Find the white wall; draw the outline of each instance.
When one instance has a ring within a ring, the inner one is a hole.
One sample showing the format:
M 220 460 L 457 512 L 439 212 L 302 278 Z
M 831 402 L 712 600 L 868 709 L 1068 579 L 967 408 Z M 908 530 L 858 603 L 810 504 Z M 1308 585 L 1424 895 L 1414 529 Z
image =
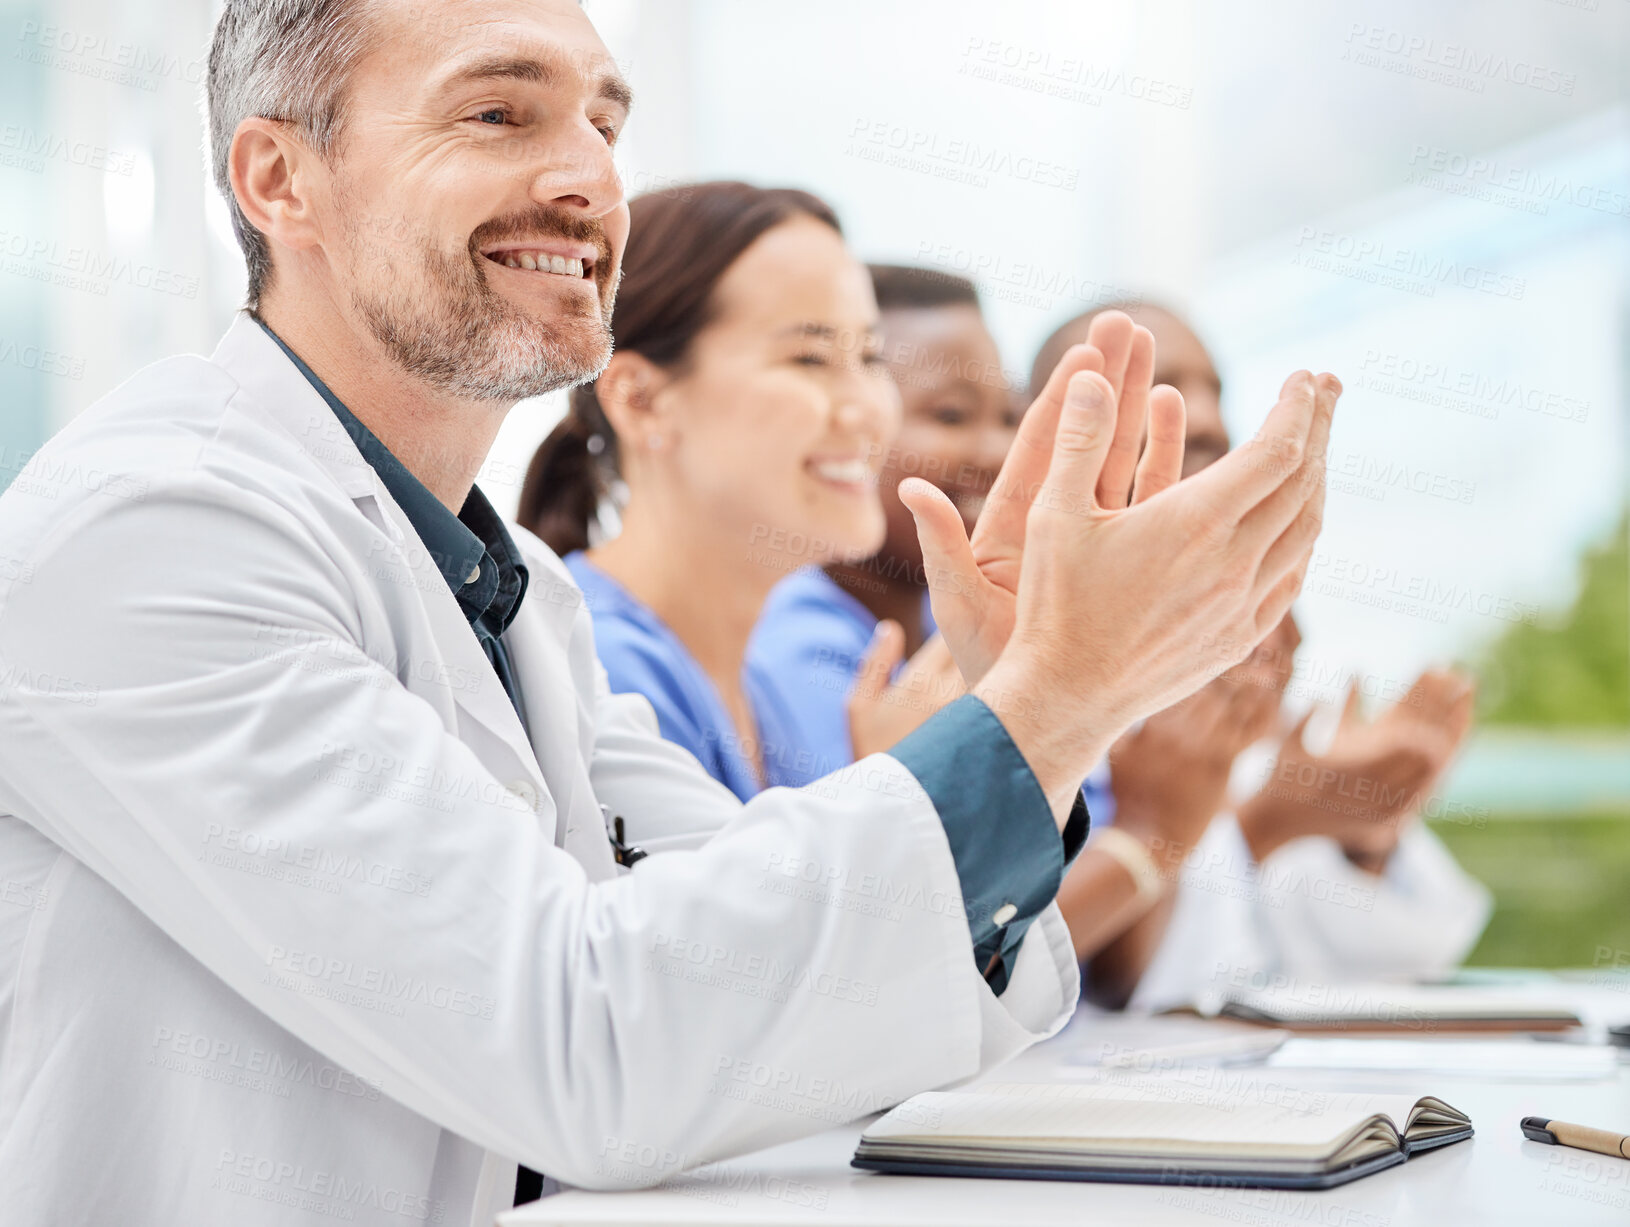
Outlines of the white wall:
M 1060 319 L 1121 291 L 1147 292 L 1189 307 L 1219 357 L 1234 429 L 1248 433 L 1291 366 L 1329 366 L 1348 381 L 1333 459 L 1361 475 L 1332 491 L 1323 572 L 1302 606 L 1311 653 L 1330 677 L 1350 666 L 1388 677 L 1473 648 L 1504 624 L 1478 609 L 1565 603 L 1577 549 L 1609 521 L 1626 488 L 1625 357 L 1626 215 L 1574 202 L 1579 189 L 1595 189 L 1597 202 L 1630 199 L 1624 103 L 1630 71 L 1630 5 L 1621 0 L 1364 0 L 1313 6 L 1293 0 L 1035 0 L 1000 7 L 983 0 L 586 0 L 640 97 L 622 158 L 631 189 L 723 175 L 812 188 L 836 205 L 859 254 L 980 272 L 991 322 L 1013 370 L 1026 370 L 1037 344 Z M 0 41 L 10 46 L 0 102 L 0 358 L 29 341 L 70 359 L 67 375 L 0 360 L 0 465 L 143 364 L 172 351 L 209 349 L 241 296 L 242 268 L 204 174 L 198 78 L 213 7 L 208 0 L 0 0 Z M 558 396 L 516 408 L 485 479 L 499 504 L 511 504 L 530 451 L 561 410 Z M 1420 383 L 1384 371 L 1409 360 L 1485 389 L 1469 413 L 1412 399 Z M 1473 267 L 1522 296 L 1415 278 L 1401 288 L 1380 283 L 1381 261 Z M 1515 385 L 1587 408 L 1583 422 L 1509 405 L 1489 417 L 1489 388 Z M 73 286 L 47 283 L 84 254 L 128 261 L 128 272 Z M 111 174 L 65 155 L 23 156 L 41 134 L 113 156 Z M 108 49 L 133 48 L 145 68 L 109 74 Z M 1435 156 L 1459 171 L 1413 182 Z M 1423 592 L 1408 612 L 1376 606 L 1378 582 L 1396 606 Z M 1414 493 L 1417 480 L 1470 498 Z

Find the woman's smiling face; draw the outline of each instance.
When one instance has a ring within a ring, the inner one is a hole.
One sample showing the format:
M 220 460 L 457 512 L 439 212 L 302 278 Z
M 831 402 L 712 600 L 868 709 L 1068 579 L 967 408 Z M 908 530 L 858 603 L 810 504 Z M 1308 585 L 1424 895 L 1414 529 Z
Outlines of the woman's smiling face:
M 876 331 L 877 310 L 869 276 L 831 226 L 801 215 L 771 228 L 750 245 L 721 278 L 711 299 L 712 320 L 652 399 L 672 435 L 670 462 L 686 501 L 724 536 L 759 554 L 776 553 L 785 567 L 873 553 L 883 541 L 884 519 L 877 491 L 878 472 L 900 422 L 900 398 L 882 363 Z

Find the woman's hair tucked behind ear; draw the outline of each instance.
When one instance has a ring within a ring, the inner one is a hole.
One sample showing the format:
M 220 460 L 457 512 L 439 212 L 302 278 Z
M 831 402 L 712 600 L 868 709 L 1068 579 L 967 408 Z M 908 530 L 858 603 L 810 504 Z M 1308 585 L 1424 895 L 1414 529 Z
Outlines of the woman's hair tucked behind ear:
M 781 223 L 804 214 L 842 232 L 832 209 L 812 194 L 794 189 L 763 189 L 739 182 L 718 181 L 673 188 L 639 197 L 630 202 L 631 229 L 612 321 L 615 349 L 639 354 L 660 368 L 680 368 L 697 336 L 713 321 L 713 293 L 725 273 L 757 238 Z M 590 546 L 589 533 L 609 480 L 618 474 L 618 442 L 599 403 L 596 382 L 573 390 L 568 413 L 545 440 L 532 460 L 523 486 L 517 518 L 561 555 Z

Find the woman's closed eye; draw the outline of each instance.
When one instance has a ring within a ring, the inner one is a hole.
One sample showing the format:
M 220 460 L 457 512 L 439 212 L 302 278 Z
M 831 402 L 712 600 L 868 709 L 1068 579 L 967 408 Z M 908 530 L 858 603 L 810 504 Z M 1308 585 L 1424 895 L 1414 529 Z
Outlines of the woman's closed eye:
M 797 355 L 792 359 L 796 364 L 811 366 L 828 366 L 836 364 L 836 359 L 831 355 L 811 352 Z M 875 370 L 886 365 L 884 356 L 879 352 L 869 352 L 861 355 L 861 362 L 865 368 Z

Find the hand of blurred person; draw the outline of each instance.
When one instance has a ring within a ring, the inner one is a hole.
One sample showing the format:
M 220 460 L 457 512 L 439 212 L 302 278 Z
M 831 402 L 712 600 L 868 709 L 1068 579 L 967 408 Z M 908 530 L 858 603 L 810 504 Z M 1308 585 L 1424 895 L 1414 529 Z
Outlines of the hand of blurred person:
M 1181 474 L 1184 427 L 1182 397 L 1170 387 L 1151 388 L 1154 359 L 1153 336 L 1120 311 L 1107 311 L 1093 319 L 1087 342 L 1068 350 L 1023 418 L 1013 447 L 989 494 L 970 539 L 956 506 L 942 491 L 922 479 L 908 479 L 899 485 L 899 497 L 916 519 L 935 619 L 970 686 L 983 677 L 1002 650 L 1013 628 L 1028 513 L 1046 478 L 1055 432 L 1072 376 L 1084 371 L 1096 372 L 1108 382 L 1114 410 L 1113 429 L 1096 483 L 1097 506 L 1114 511 L 1148 498 L 1175 482 Z M 1142 464 L 1137 461 L 1147 422 L 1149 441 Z
M 1116 826 L 1126 825 L 1145 842 L 1166 884 L 1176 884 L 1188 853 L 1225 803 L 1230 770 L 1237 753 L 1272 731 L 1302 637 L 1294 618 L 1289 612 L 1248 658 L 1189 699 L 1149 719 L 1142 730 L 1154 736 L 1127 735 L 1110 754 L 1111 786 L 1126 817 L 1117 816 Z M 1081 958 L 1091 962 L 1084 974 L 1084 993 L 1105 1008 L 1124 1008 L 1164 939 L 1174 911 L 1176 892 L 1169 889 L 1140 915 L 1117 928 L 1089 923 L 1096 908 L 1088 888 L 1101 891 L 1099 883 L 1075 882 L 1073 871 L 1058 894 Z M 1116 918 L 1126 921 L 1126 909 Z
M 1269 781 L 1239 812 L 1241 828 L 1258 861 L 1283 843 L 1306 834 L 1334 837 L 1352 863 L 1370 872 L 1381 873 L 1399 841 L 1403 823 L 1418 811 L 1424 795 L 1435 786 L 1470 728 L 1474 683 L 1450 671 L 1434 670 L 1421 674 L 1404 698 L 1373 720 L 1363 718 L 1356 685 L 1348 691 L 1341 718 L 1328 750 L 1318 755 L 1307 750 L 1302 740 L 1309 716 L 1286 738 Z
M 1152 716 L 1120 738 L 1110 753 L 1111 783 L 1116 809 L 1115 825 L 1145 842 L 1163 872 L 1173 871 L 1202 836 L 1214 816 L 1224 807 L 1230 774 L 1240 752 L 1272 731 L 1280 705 L 1280 691 L 1262 679 L 1253 659 L 1220 676 L 1184 700 Z
M 942 636 L 935 634 L 909 660 L 897 679 L 893 675 L 904 654 L 905 634 L 900 624 L 888 619 L 879 622 L 871 645 L 857 672 L 855 685 L 847 705 L 853 753 L 857 760 L 869 754 L 890 749 L 949 701 L 967 692 L 963 678 Z
M 1025 559 L 1012 608 L 1012 630 L 998 662 L 971 688 L 1002 722 L 1027 760 L 1062 825 L 1087 773 L 1129 725 L 1185 698 L 1218 674 L 1246 659 L 1286 615 L 1302 584 L 1322 519 L 1328 436 L 1341 385 L 1333 376 L 1298 372 L 1287 379 L 1259 434 L 1215 464 L 1177 485 L 1181 464 L 1181 407 L 1174 397 L 1174 439 L 1155 429 L 1132 480 L 1127 506 L 1106 506 L 1101 478 L 1120 438 L 1119 393 L 1100 372 L 1085 370 L 1072 374 L 1056 420 L 1041 399 L 1021 426 L 1020 439 L 1003 470 L 1009 499 L 1014 486 L 1034 492 L 1019 537 Z M 1047 463 L 1039 482 L 1029 482 L 1039 456 Z M 1049 452 L 1038 428 L 1054 436 Z
M 1475 700 L 1475 681 L 1450 670 L 1427 670 L 1415 682 L 1404 698 L 1381 714 L 1368 730 L 1382 729 L 1397 742 L 1414 743 L 1429 753 L 1432 760 L 1427 777 L 1408 812 L 1396 828 L 1401 833 L 1403 824 L 1419 814 L 1421 797 L 1434 791 L 1469 731 Z M 1393 848 L 1375 854 L 1356 846 L 1344 848 L 1349 861 L 1373 873 L 1382 873 Z M 1342 727 L 1337 728 L 1338 741 L 1343 735 Z M 1344 726 L 1350 710 L 1344 709 Z M 1364 730 L 1354 711 L 1355 723 Z M 1350 695 L 1348 709 L 1355 707 Z

